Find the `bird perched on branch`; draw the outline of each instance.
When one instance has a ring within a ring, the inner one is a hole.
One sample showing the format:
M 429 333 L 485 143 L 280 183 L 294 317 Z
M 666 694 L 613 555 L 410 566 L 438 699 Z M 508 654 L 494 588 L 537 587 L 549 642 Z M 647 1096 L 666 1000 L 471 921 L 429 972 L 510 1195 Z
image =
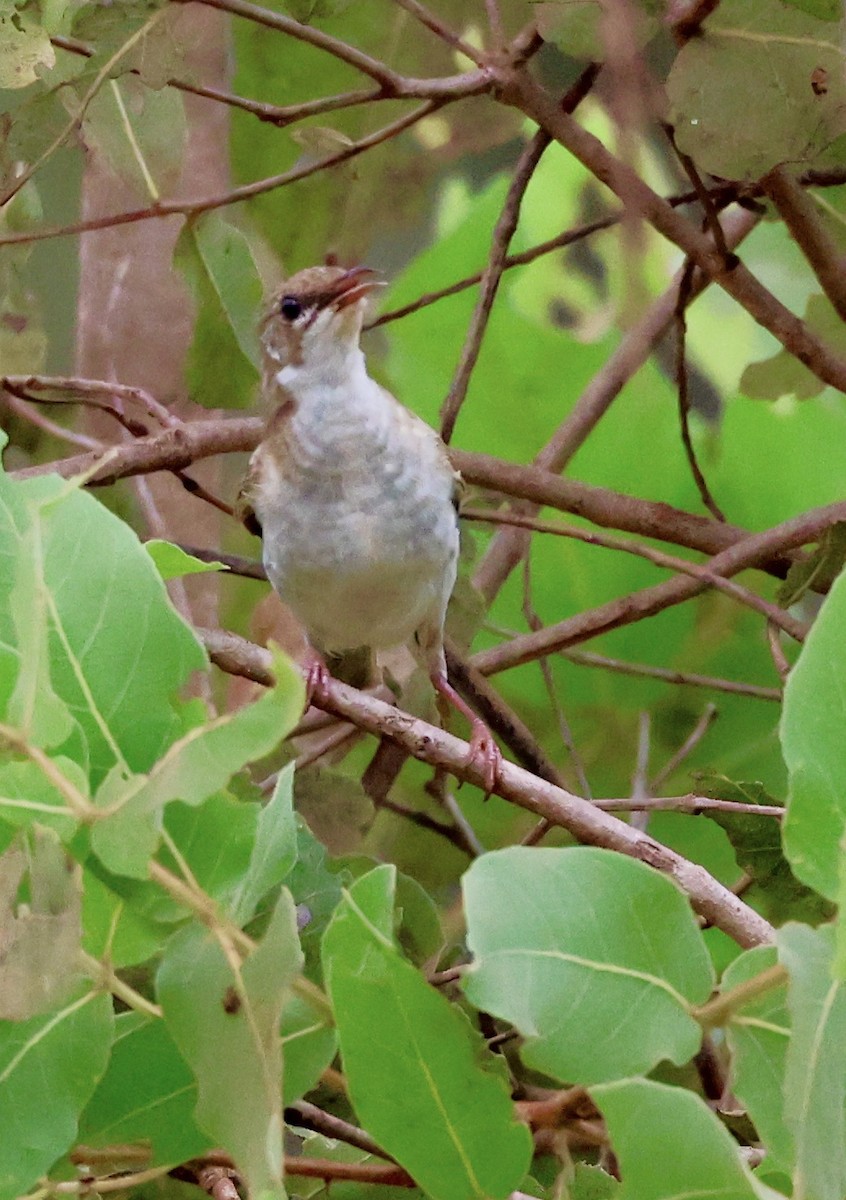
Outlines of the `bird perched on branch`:
M 439 435 L 370 377 L 359 342 L 367 297 L 380 283 L 369 268 L 317 266 L 294 274 L 270 303 L 260 327 L 264 396 L 274 405 L 263 440 L 254 453 L 242 491 L 241 511 L 247 527 L 262 537 L 264 566 L 274 589 L 304 625 L 311 643 L 306 668 L 309 697 L 324 701 L 330 675 L 323 656 L 366 647 L 374 651 L 407 644 L 427 670 L 436 692 L 470 719 L 472 733 L 468 758 L 480 771 L 487 791 L 493 790 L 502 757 L 487 726 L 458 695 L 448 681 L 443 641 L 446 608 L 455 582 L 459 549 L 457 502 L 459 482 Z

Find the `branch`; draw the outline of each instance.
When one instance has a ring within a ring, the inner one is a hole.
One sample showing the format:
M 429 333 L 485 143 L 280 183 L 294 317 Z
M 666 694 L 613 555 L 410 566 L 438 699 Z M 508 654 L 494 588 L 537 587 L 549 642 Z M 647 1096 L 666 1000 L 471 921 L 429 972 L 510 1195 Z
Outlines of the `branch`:
M 774 204 L 793 238 L 807 259 L 825 294 L 841 318 L 846 322 L 846 258 L 829 236 L 811 199 L 787 167 L 782 165 L 775 168 L 761 180 L 762 187 Z
M 469 509 L 461 511 L 465 519 L 513 526 L 569 538 L 589 544 L 638 556 L 660 567 L 699 579 L 766 617 L 773 624 L 799 642 L 803 642 L 809 631 L 808 625 L 794 617 L 781 607 L 764 599 L 748 589 L 715 573 L 709 566 L 697 564 L 635 541 L 587 531 L 578 527 L 557 522 L 545 521 L 518 513 L 503 513 Z
M 715 677 L 657 667 L 647 664 L 619 660 L 589 652 L 565 649 L 559 652 L 568 660 L 578 665 L 588 666 L 637 677 L 641 676 L 658 679 L 675 685 L 700 687 L 730 694 L 743 695 L 752 698 L 781 703 L 783 696 L 781 689 L 767 687 Z
M 659 504 L 568 479 L 532 466 L 521 466 L 487 455 L 450 449 L 450 460 L 468 483 L 583 517 L 595 524 L 661 540 L 713 555 L 750 537 L 747 530 Z M 224 453 L 253 451 L 264 431 L 264 422 L 255 416 L 192 421 L 161 433 L 109 448 L 104 452 L 94 451 L 13 471 L 12 477 L 25 478 L 56 473 L 67 479 L 86 474 L 88 486 L 106 486 L 126 477 L 158 471 L 180 471 L 200 459 Z M 791 558 L 775 554 L 754 564 L 777 577 L 785 577 Z
M 506 761 L 500 770 L 496 794 L 568 830 L 581 842 L 606 847 L 639 859 L 669 875 L 687 893 L 696 911 L 719 927 L 745 947 L 772 941 L 773 927 L 704 870 L 624 822 L 602 812 L 595 805 Z M 330 681 L 325 709 L 378 737 L 389 736 L 415 757 L 478 786 L 484 786 L 480 772 L 468 757 L 468 743 L 335 680 Z M 229 673 L 241 675 L 267 686 L 272 682 L 270 652 L 222 630 L 199 630 L 212 660 Z
M 482 277 L 480 295 L 465 340 L 454 378 L 441 410 L 441 435 L 446 444 L 450 441 L 458 414 L 466 396 L 471 376 L 476 363 L 505 265 L 508 247 L 517 227 L 523 197 L 542 156 L 551 140 L 544 131 L 538 130 L 525 148 L 517 164 L 502 211 L 494 229 L 489 259 Z M 598 65 L 590 62 L 562 101 L 563 111 L 572 112 L 589 92 L 599 71 Z M 405 4 L 417 0 L 400 0 Z
M 659 585 L 628 595 L 539 631 L 522 635 L 503 645 L 477 654 L 472 659 L 473 664 L 486 675 L 514 667 L 617 628 L 646 618 L 697 595 L 710 585 L 697 579 L 677 578 Z M 819 538 L 824 530 L 836 522 L 846 520 L 846 502 L 840 502 L 810 511 L 761 533 L 750 535 L 715 556 L 707 565 L 709 572 L 723 576 L 731 576 L 748 567 L 758 565 L 778 554 Z
M 561 472 L 606 413 L 625 385 L 646 362 L 657 344 L 668 332 L 674 320 L 684 275 L 683 268 L 677 274 L 668 289 L 654 301 L 641 320 L 628 331 L 616 349 L 593 378 L 555 434 L 535 458 L 535 465 L 548 471 Z M 492 600 L 518 559 L 522 540 L 518 535 L 500 534 L 493 541 L 475 574 L 474 582 L 488 599 Z M 725 234 L 730 245 L 735 248 L 757 224 L 758 216 L 743 210 L 729 218 Z M 690 283 L 690 300 L 695 299 L 711 282 L 707 275 L 697 271 Z
M 701 233 L 646 184 L 632 168 L 616 157 L 593 135 L 560 109 L 552 96 L 526 73 L 499 70 L 500 92 L 503 99 L 527 115 L 568 150 L 599 180 L 612 190 L 632 213 L 639 214 L 667 239 L 676 245 L 743 307 L 752 317 L 822 381 L 846 393 L 846 362 L 813 334 L 811 330 L 770 292 L 759 281 L 744 265 L 732 256 L 727 260 L 719 254 L 709 237 Z
M 485 332 L 504 268 L 507 250 L 517 226 L 523 197 L 536 168 L 551 139 L 539 129 L 521 154 L 501 213 L 494 230 L 488 263 L 482 275 L 480 294 L 467 332 L 457 368 L 447 396 L 441 408 L 441 435 L 445 443 L 450 442 L 458 414 L 466 396 L 471 376 L 476 364 Z
M 432 100 L 420 105 L 411 112 L 332 155 L 314 162 L 305 162 L 283 173 L 230 189 L 225 192 L 195 200 L 165 200 L 146 207 L 62 225 L 4 234 L 0 237 L 0 245 L 23 244 L 77 234 L 175 215 L 191 216 L 239 202 L 291 184 L 356 157 L 360 154 L 393 138 L 432 112 L 447 100 Z M 184 0 L 171 0 L 178 4 Z

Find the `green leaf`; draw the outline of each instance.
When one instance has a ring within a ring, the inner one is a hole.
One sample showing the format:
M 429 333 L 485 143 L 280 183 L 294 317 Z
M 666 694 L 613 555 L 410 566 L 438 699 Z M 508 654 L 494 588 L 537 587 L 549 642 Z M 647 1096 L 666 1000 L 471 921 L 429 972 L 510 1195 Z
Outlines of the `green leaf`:
M 501 1199 L 519 1185 L 531 1157 L 529 1130 L 517 1123 L 504 1081 L 486 1072 L 480 1063 L 481 1045 L 464 1018 L 399 955 L 388 935 L 393 922 L 385 904 L 393 895 L 394 869 L 385 865 L 355 882 L 341 903 L 323 939 L 324 972 L 336 1019 L 344 1069 L 356 1114 L 376 1140 L 409 1171 L 432 1200 L 467 1200 L 471 1197 Z
M 3 932 L 0 960 L 0 1019 L 22 1021 L 59 1006 L 78 981 L 81 932 L 80 908 L 81 890 L 79 869 L 71 870 L 55 831 L 36 826 L 29 838 L 22 834 L 0 857 L 0 928 Z M 18 891 L 26 884 L 27 903 L 18 906 Z
M 83 869 L 84 886 L 82 904 L 83 936 L 82 945 L 84 950 L 95 959 L 104 959 L 115 969 L 145 962 L 157 954 L 161 947 L 162 931 L 142 913 L 138 911 L 127 898 L 119 894 L 90 869 Z
M 111 996 L 93 992 L 87 987 L 58 1010 L 23 1022 L 0 1021 L 0 1110 L 3 1114 L 3 1136 L 0 1140 L 0 1200 L 11 1200 L 26 1193 L 73 1141 L 76 1134 L 78 1117 L 104 1070 L 112 1042 L 113 1020 Z
M 29 761 L 17 761 L 0 765 L 0 815 L 6 823 L 16 826 L 27 826 L 35 823 L 55 830 L 64 841 L 71 838 L 77 827 L 77 819 L 66 807 L 64 798 L 54 783 L 48 780 L 37 765 Z M 58 757 L 52 760 L 59 773 L 83 794 L 88 789 L 85 774 L 77 764 L 69 759 Z
M 800 163 L 813 158 L 844 132 L 846 88 L 842 67 L 842 25 L 820 20 L 776 0 L 726 0 L 705 22 L 700 35 L 687 41 L 675 59 L 667 84 L 677 145 L 704 170 L 732 179 L 757 178 L 780 162 Z M 828 87 L 823 93 L 810 86 L 814 71 L 827 71 Z
M 708 810 L 706 816 L 725 830 L 732 844 L 738 865 L 754 882 L 747 899 L 772 922 L 779 925 L 788 919 L 801 919 L 814 924 L 832 918 L 834 906 L 817 893 L 800 882 L 792 872 L 784 854 L 779 820 L 769 816 L 714 810 Z M 772 804 L 776 803 L 759 782 L 732 781 L 714 772 L 696 772 L 695 777 L 697 789 L 707 796 L 750 804 Z
M 250 245 L 243 233 L 227 223 L 217 213 L 208 213 L 186 223 L 175 249 L 174 263 L 185 276 L 192 290 L 199 313 L 188 361 L 188 380 L 192 398 L 208 408 L 241 408 L 250 403 L 257 383 L 259 354 L 256 329 L 263 290 Z
M 527 1039 L 520 1055 L 527 1065 L 568 1082 L 587 1084 L 648 1071 L 664 1058 L 681 1065 L 697 1052 L 702 1032 L 690 1009 L 707 998 L 714 982 L 709 956 L 686 898 L 670 880 L 641 863 L 613 852 L 583 847 L 543 849 L 512 847 L 477 858 L 462 880 L 472 962 L 462 986 L 475 1006 L 511 1022 Z
M 25 88 L 39 79 L 39 68 L 52 68 L 56 62 L 55 54 L 46 30 L 4 3 L 5 11 L 0 11 L 0 89 Z
M 606 1118 L 614 1151 L 619 1161 L 623 1184 L 618 1194 L 620 1200 L 677 1200 L 718 1196 L 723 1200 L 775 1200 L 775 1194 L 758 1182 L 742 1161 L 737 1144 L 702 1099 L 690 1092 L 645 1079 L 631 1079 L 592 1088 L 591 1094 Z
M 603 61 L 609 54 L 609 37 L 613 32 L 608 21 L 607 12 L 599 0 L 545 0 L 533 5 L 539 31 L 544 39 L 556 45 L 569 56 L 578 59 Z M 661 8 L 654 0 L 641 0 L 627 10 L 626 19 L 627 23 L 626 34 L 634 47 L 642 48 L 660 28 Z
M 792 1027 L 784 1079 L 785 1121 L 795 1141 L 794 1196 L 825 1200 L 840 1200 L 846 1191 L 846 983 L 832 979 L 835 932 L 830 926 L 815 930 L 793 923 L 778 931 L 779 957 L 790 973 L 787 1001 Z
M 183 1162 L 210 1148 L 210 1138 L 198 1130 L 192 1117 L 198 1094 L 194 1077 L 177 1049 L 164 1021 L 134 1011 L 116 1016 L 114 1048 L 106 1070 L 80 1119 L 79 1141 L 95 1148 L 122 1144 L 149 1143 L 151 1152 L 149 1165 Z
M 108 870 L 145 879 L 148 860 L 158 845 L 163 808 L 174 799 L 196 806 L 222 787 L 241 766 L 268 753 L 292 730 L 301 714 L 304 700 L 304 685 L 297 667 L 277 653 L 274 657 L 275 686 L 267 690 L 256 702 L 197 727 L 172 745 L 147 776 L 135 776 L 121 792 L 110 789 L 108 800 L 116 809 L 92 828 L 92 847 Z
M 777 400 L 782 397 L 793 395 L 800 401 L 820 396 L 826 386 L 822 380 L 787 350 L 781 349 L 769 358 L 748 365 L 741 376 L 740 388 L 744 395 L 754 399 Z M 825 296 L 818 294 L 809 297 L 805 308 L 804 319 L 810 330 L 835 352 L 841 354 L 846 353 L 846 330 L 842 319 Z
M 81 135 L 87 148 L 140 196 L 152 199 L 172 189 L 178 183 L 183 167 L 187 129 L 182 94 L 174 88 L 151 89 L 138 77 L 127 74 L 118 79 L 111 79 L 100 89 L 87 106 L 82 123 Z M 85 80 L 79 85 L 79 93 L 83 95 L 89 81 Z M 79 106 L 75 95 L 73 112 Z
M 179 546 L 162 539 L 150 539 L 143 544 L 154 562 L 163 580 L 201 573 L 226 571 L 230 569 L 224 563 L 216 561 L 203 561 L 189 554 Z
M 732 1060 L 731 1088 L 744 1104 L 768 1153 L 768 1161 L 789 1173 L 793 1163 L 793 1138 L 784 1118 L 784 1092 L 785 1066 L 791 1035 L 790 1023 L 786 1007 L 786 986 L 767 992 L 733 1014 L 724 1029 Z M 745 951 L 728 966 L 721 983 L 721 991 L 725 992 L 754 977 L 775 964 L 778 955 L 774 946 L 762 946 Z
M 292 981 L 300 971 L 302 958 L 298 943 L 294 907 L 289 893 L 283 890 L 265 936 L 236 972 L 213 933 L 192 926 L 177 934 L 169 945 L 158 974 L 158 995 L 170 1033 L 197 1080 L 198 1096 L 195 1117 L 198 1126 L 234 1158 L 252 1196 L 284 1197 L 282 1170 L 282 1070 L 279 1033 L 280 1016 Z M 237 1079 L 238 1101 L 233 1103 L 233 1084 Z
M 297 829 L 293 806 L 293 788 L 294 764 L 290 763 L 279 772 L 271 799 L 261 810 L 249 863 L 246 871 L 241 874 L 237 891 L 230 903 L 232 918 L 238 925 L 244 925 L 255 914 L 259 901 L 274 887 L 287 877 L 297 860 Z
M 315 835 L 331 854 L 338 855 L 353 853 L 360 848 L 362 839 L 373 823 L 375 812 L 373 803 L 359 781 L 338 770 L 321 766 L 312 766 L 297 772 L 294 785 L 297 810 Z
M 846 741 L 842 736 L 846 723 L 846 696 L 842 684 L 846 671 L 846 573 L 835 582 L 816 619 L 800 655 L 787 680 L 780 732 L 783 753 L 789 774 L 788 804 L 783 831 L 784 848 L 794 872 L 801 880 L 831 900 L 839 900 L 842 863 L 841 844 L 846 826 Z
M 792 563 L 784 582 L 777 592 L 776 600 L 783 608 L 788 608 L 799 600 L 813 587 L 828 591 L 846 563 L 846 522 L 838 522 L 824 531 L 817 546 L 801 560 Z
M 317 1084 L 323 1071 L 330 1065 L 337 1051 L 337 1033 L 327 1018 L 327 1014 L 299 995 L 293 995 L 286 1001 L 282 1015 L 281 1028 L 282 1050 L 284 1062 L 283 1095 L 286 1106 L 300 1098 Z
M 34 593 L 28 646 L 40 646 L 39 622 L 47 626 L 50 689 L 71 710 L 77 729 L 72 755 L 88 767 L 95 785 L 116 763 L 132 771 L 147 771 L 180 729 L 173 698 L 192 670 L 206 665 L 206 655 L 191 628 L 175 613 L 152 561 L 130 529 L 89 494 L 51 475 L 17 483 L 0 471 L 0 698 L 1 706 L 9 694 L 7 681 L 14 671 L 35 672 L 26 685 L 39 714 L 47 667 L 20 659 L 17 622 L 14 615 L 16 572 L 35 572 L 26 594 Z M 27 564 L 23 560 L 34 547 L 39 554 Z M 24 618 L 22 607 L 16 616 L 19 624 Z M 76 743 L 84 737 L 85 749 Z

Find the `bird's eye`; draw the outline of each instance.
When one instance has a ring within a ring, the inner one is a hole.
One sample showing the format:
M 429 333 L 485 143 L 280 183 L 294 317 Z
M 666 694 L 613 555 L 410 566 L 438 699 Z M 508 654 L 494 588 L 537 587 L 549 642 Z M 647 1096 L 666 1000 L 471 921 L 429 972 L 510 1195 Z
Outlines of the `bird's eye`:
M 288 321 L 293 322 L 300 316 L 303 310 L 300 302 L 295 297 L 287 296 L 282 299 L 279 310 L 280 314 Z

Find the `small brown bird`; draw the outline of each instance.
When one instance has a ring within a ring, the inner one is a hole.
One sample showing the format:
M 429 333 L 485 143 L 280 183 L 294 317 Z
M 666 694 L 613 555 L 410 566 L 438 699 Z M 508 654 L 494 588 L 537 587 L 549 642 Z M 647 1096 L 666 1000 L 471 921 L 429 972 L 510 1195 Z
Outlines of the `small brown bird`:
M 242 512 L 248 528 L 263 537 L 263 561 L 272 586 L 304 625 L 312 647 L 306 670 L 310 697 L 323 698 L 329 675 L 323 656 L 366 647 L 374 651 L 407 644 L 426 668 L 435 690 L 469 719 L 472 730 L 468 759 L 480 769 L 487 792 L 494 788 L 502 758 L 489 730 L 448 682 L 443 642 L 445 611 L 455 582 L 459 549 L 457 502 L 459 482 L 439 435 L 369 376 L 359 341 L 367 297 L 379 284 L 370 268 L 318 266 L 296 273 L 273 299 L 259 327 L 264 359 L 263 393 L 275 405 L 264 438 L 252 457 L 242 492 Z

